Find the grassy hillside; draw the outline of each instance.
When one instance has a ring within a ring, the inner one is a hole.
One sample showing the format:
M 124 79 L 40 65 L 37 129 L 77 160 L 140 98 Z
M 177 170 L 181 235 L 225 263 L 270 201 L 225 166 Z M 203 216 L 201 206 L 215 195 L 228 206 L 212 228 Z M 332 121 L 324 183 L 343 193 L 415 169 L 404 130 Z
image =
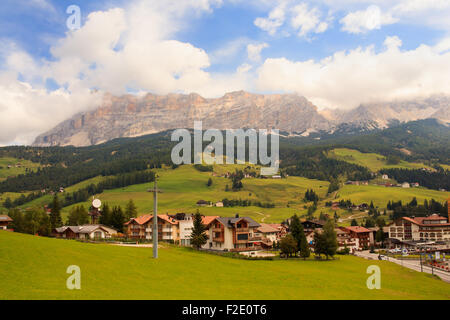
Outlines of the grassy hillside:
M 156 260 L 151 259 L 151 248 L 129 248 L 103 244 L 85 244 L 73 241 L 43 238 L 0 231 L 0 277 L 2 281 L 0 288 L 0 299 L 444 299 L 450 299 L 450 285 L 428 275 L 419 273 L 385 261 L 370 261 L 346 255 L 335 261 L 287 261 L 283 260 L 267 261 L 247 261 L 216 256 L 205 253 L 200 253 L 183 248 L 165 247 L 160 250 L 160 258 Z M 374 264 L 381 267 L 381 290 L 370 290 L 366 288 L 367 267 Z M 69 276 L 65 271 L 69 265 L 78 265 L 81 269 L 81 290 L 67 290 L 66 281 Z
M 449 198 L 449 192 L 444 192 L 426 189 L 424 188 L 408 188 L 406 189 L 394 187 L 388 187 L 374 185 L 362 186 L 346 185 L 338 191 L 338 196 L 342 199 L 349 199 L 358 204 L 372 200 L 373 200 L 375 206 L 382 208 L 385 208 L 389 200 L 399 201 L 400 200 L 404 203 L 411 201 L 413 197 L 416 197 L 419 203 L 423 203 L 423 200 L 433 198 L 436 200 L 443 202 Z
M 26 172 L 26 169 L 34 171 L 40 166 L 39 164 L 26 160 L 16 158 L 8 157 L 2 157 L 0 160 L 0 181 L 4 180 L 8 177 L 17 176 Z M 20 168 L 15 166 L 20 163 Z M 7 168 L 10 164 L 11 168 Z
M 243 216 L 249 216 L 259 221 L 268 222 L 280 222 L 296 213 L 306 211 L 303 207 L 306 204 L 302 200 L 307 189 L 313 188 L 321 197 L 325 197 L 328 188 L 329 182 L 296 177 L 289 177 L 285 179 L 243 179 L 244 190 L 236 192 L 225 192 L 227 183 L 231 188 L 231 180 L 220 177 L 212 177 L 211 172 L 200 172 L 192 166 L 181 166 L 176 169 L 158 169 L 159 181 L 158 187 L 163 190 L 158 199 L 160 213 L 169 213 L 186 212 L 193 213 L 198 209 L 202 214 L 211 215 L 232 216 L 237 213 Z M 106 191 L 96 197 L 109 204 L 125 206 L 128 199 L 133 199 L 140 213 L 147 213 L 153 210 L 153 196 L 146 191 L 152 187 L 153 183 L 134 185 L 128 187 Z M 199 200 L 205 200 L 215 202 L 220 201 L 225 198 L 232 199 L 249 199 L 257 201 L 275 203 L 276 208 L 246 207 L 221 208 L 215 207 L 198 207 L 195 203 Z M 214 169 L 219 173 L 224 173 L 224 166 L 219 166 Z M 207 181 L 211 177 L 213 181 L 212 186 L 207 187 Z M 63 210 L 67 213 L 71 207 L 67 207 Z M 89 202 L 84 203 L 88 206 Z
M 399 164 L 395 165 L 388 165 L 386 161 L 386 157 L 382 155 L 374 153 L 362 153 L 356 150 L 344 148 L 338 148 L 331 150 L 328 154 L 328 156 L 335 159 L 340 160 L 359 165 L 366 167 L 375 172 L 383 168 L 395 168 L 414 169 L 418 169 L 426 167 L 429 167 L 422 163 L 409 162 L 401 160 Z

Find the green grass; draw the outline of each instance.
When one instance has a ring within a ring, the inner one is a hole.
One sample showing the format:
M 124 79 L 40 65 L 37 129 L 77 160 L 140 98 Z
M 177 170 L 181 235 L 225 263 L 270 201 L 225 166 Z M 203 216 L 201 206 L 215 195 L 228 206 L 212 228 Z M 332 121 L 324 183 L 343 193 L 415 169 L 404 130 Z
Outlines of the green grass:
M 388 165 L 386 161 L 386 157 L 382 155 L 374 153 L 362 153 L 356 150 L 344 148 L 337 148 L 330 151 L 328 155 L 329 157 L 344 161 L 366 167 L 375 172 L 381 169 L 386 168 L 400 168 L 411 169 L 430 168 L 422 163 L 416 163 L 408 162 L 401 160 L 400 164 L 394 165 Z
M 398 201 L 400 200 L 404 203 L 410 202 L 414 196 L 420 204 L 425 200 L 433 198 L 438 201 L 444 202 L 449 196 L 449 192 L 444 192 L 422 188 L 410 188 L 388 187 L 373 185 L 364 186 L 348 185 L 344 185 L 338 192 L 339 199 L 350 199 L 353 203 L 360 204 L 364 202 L 369 203 L 372 199 L 375 206 L 382 208 L 386 208 L 387 203 L 389 200 Z
M 40 166 L 40 164 L 32 162 L 28 160 L 19 159 L 10 157 L 2 157 L 0 160 L 0 181 L 4 180 L 9 177 L 14 177 L 20 174 L 25 174 L 26 169 L 34 171 Z M 14 165 L 21 163 L 21 167 L 19 168 Z M 8 168 L 8 164 L 12 166 L 11 168 Z
M 193 251 L 185 248 L 167 247 L 161 249 L 159 260 L 151 259 L 151 248 L 129 248 L 103 244 L 86 244 L 74 241 L 45 238 L 0 231 L 0 277 L 2 281 L 0 288 L 0 299 L 236 299 L 240 300 L 253 299 L 433 299 L 450 299 L 450 285 L 429 275 L 416 272 L 386 261 L 370 261 L 351 256 L 340 256 L 340 260 L 330 261 L 306 261 L 296 260 L 250 261 L 223 257 Z M 381 290 L 370 290 L 366 287 L 367 267 L 375 264 L 381 268 Z M 81 290 L 67 290 L 66 281 L 69 276 L 65 271 L 69 265 L 78 265 L 81 270 Z
M 302 207 L 306 204 L 302 200 L 307 189 L 312 188 L 321 196 L 325 198 L 329 182 L 296 177 L 290 177 L 286 179 L 243 179 L 243 191 L 233 192 L 225 192 L 226 185 L 232 186 L 230 179 L 219 177 L 212 177 L 210 172 L 200 172 L 192 166 L 186 165 L 173 169 L 160 169 L 156 171 L 159 176 L 158 187 L 164 191 L 158 197 L 159 213 L 175 213 L 180 212 L 195 213 L 197 209 L 203 214 L 208 215 L 233 216 L 238 213 L 242 216 L 248 216 L 262 222 L 280 222 L 296 213 L 303 213 L 307 211 Z M 106 202 L 110 205 L 120 205 L 124 207 L 129 199 L 133 199 L 141 215 L 153 211 L 153 196 L 146 191 L 152 187 L 154 183 L 146 183 L 118 189 L 108 190 L 97 196 L 102 202 Z M 248 207 L 221 208 L 213 207 L 197 207 L 196 202 L 201 199 L 214 202 L 220 201 L 225 198 L 232 199 L 249 199 L 264 202 L 272 202 L 276 204 L 276 208 L 263 208 L 254 206 Z M 213 185 L 207 188 L 206 183 L 211 176 Z M 67 213 L 72 206 L 63 209 Z M 223 168 L 219 166 L 218 171 L 222 173 Z M 89 206 L 89 201 L 84 204 Z

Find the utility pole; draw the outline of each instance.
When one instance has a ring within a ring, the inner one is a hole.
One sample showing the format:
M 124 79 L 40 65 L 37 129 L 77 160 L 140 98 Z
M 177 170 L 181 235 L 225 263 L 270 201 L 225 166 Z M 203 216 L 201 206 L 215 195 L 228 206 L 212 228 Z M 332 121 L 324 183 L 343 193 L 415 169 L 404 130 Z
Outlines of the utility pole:
M 162 193 L 162 191 L 157 188 L 157 176 L 155 176 L 154 187 L 153 189 L 149 189 L 146 191 L 151 192 L 153 192 L 154 196 L 154 206 L 153 225 L 152 229 L 153 249 L 153 258 L 158 258 L 158 230 L 157 203 L 157 193 Z

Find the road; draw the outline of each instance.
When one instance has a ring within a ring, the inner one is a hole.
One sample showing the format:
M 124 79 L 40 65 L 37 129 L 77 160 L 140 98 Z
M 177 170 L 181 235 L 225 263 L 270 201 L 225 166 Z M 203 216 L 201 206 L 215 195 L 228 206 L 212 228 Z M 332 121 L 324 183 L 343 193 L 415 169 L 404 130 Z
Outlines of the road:
M 387 261 L 389 261 L 410 269 L 421 272 L 420 260 L 401 260 L 389 257 L 387 257 Z M 441 278 L 444 282 L 450 283 L 450 273 L 448 272 L 433 268 L 423 265 L 423 272 L 431 274 L 433 273 Z M 355 252 L 355 255 L 365 258 L 365 259 L 378 260 L 378 254 L 371 253 L 368 251 Z

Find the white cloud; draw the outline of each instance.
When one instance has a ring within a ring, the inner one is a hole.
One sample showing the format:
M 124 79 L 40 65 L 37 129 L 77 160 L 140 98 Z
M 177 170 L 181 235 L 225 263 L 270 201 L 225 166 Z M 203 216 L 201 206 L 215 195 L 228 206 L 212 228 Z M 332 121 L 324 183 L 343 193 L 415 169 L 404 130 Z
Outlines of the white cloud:
M 286 2 L 281 2 L 274 8 L 270 12 L 267 18 L 262 18 L 260 17 L 255 19 L 254 24 L 261 29 L 269 33 L 269 35 L 274 35 L 280 27 L 284 24 L 285 20 Z
M 52 61 L 36 61 L 30 56 L 12 44 L 0 50 L 5 70 L 0 75 L 0 89 L 2 116 L 0 122 L 0 143 L 8 143 L 12 141 L 30 143 L 33 135 L 49 129 L 59 122 L 80 111 L 85 110 L 98 103 L 98 95 L 91 94 L 91 88 L 97 88 L 101 92 L 110 92 L 114 94 L 124 94 L 129 88 L 163 94 L 180 90 L 186 92 L 197 91 L 204 94 L 218 93 L 218 84 L 223 87 L 231 87 L 244 84 L 240 76 L 234 76 L 235 84 L 219 78 L 216 85 L 212 83 L 211 75 L 203 69 L 210 66 L 210 59 L 204 50 L 187 43 L 171 39 L 175 32 L 183 28 L 189 19 L 211 10 L 212 6 L 220 4 L 220 1 L 212 0 L 169 0 L 162 3 L 156 0 L 150 1 L 139 0 L 134 2 L 124 9 L 118 8 L 90 13 L 80 30 L 70 31 L 51 48 Z M 65 88 L 50 92 L 45 89 L 44 84 L 47 79 L 52 79 Z M 24 119 L 19 127 L 17 119 Z M 20 74 L 23 82 L 18 80 Z
M 285 58 L 267 59 L 259 69 L 256 87 L 261 90 L 296 92 L 305 96 L 321 107 L 331 107 L 350 108 L 364 102 L 421 96 L 450 92 L 450 51 L 439 51 L 449 47 L 450 42 L 444 41 L 435 47 L 422 45 L 414 50 L 404 51 L 400 50 L 401 40 L 396 37 L 388 37 L 385 42 L 385 49 L 380 52 L 376 52 L 373 46 L 346 51 L 339 52 L 320 61 L 309 60 L 303 61 L 291 61 Z
M 321 22 L 321 13 L 318 8 L 309 8 L 307 3 L 302 3 L 292 8 L 293 16 L 291 20 L 291 25 L 294 29 L 298 31 L 298 37 L 306 37 L 310 33 L 321 33 L 325 32 L 328 28 L 328 22 Z
M 257 44 L 248 44 L 247 47 L 247 52 L 249 60 L 254 61 L 252 62 L 257 62 L 261 60 L 261 51 L 265 48 L 269 47 L 270 46 L 266 43 L 261 43 Z
M 356 33 L 354 34 L 363 33 L 376 29 L 380 29 L 382 27 L 380 26 L 396 23 L 398 20 L 392 17 L 391 13 L 383 13 L 379 7 L 375 5 L 371 5 L 365 10 L 353 12 L 350 13 L 340 20 L 341 24 L 343 24 L 342 30 L 351 33 Z

